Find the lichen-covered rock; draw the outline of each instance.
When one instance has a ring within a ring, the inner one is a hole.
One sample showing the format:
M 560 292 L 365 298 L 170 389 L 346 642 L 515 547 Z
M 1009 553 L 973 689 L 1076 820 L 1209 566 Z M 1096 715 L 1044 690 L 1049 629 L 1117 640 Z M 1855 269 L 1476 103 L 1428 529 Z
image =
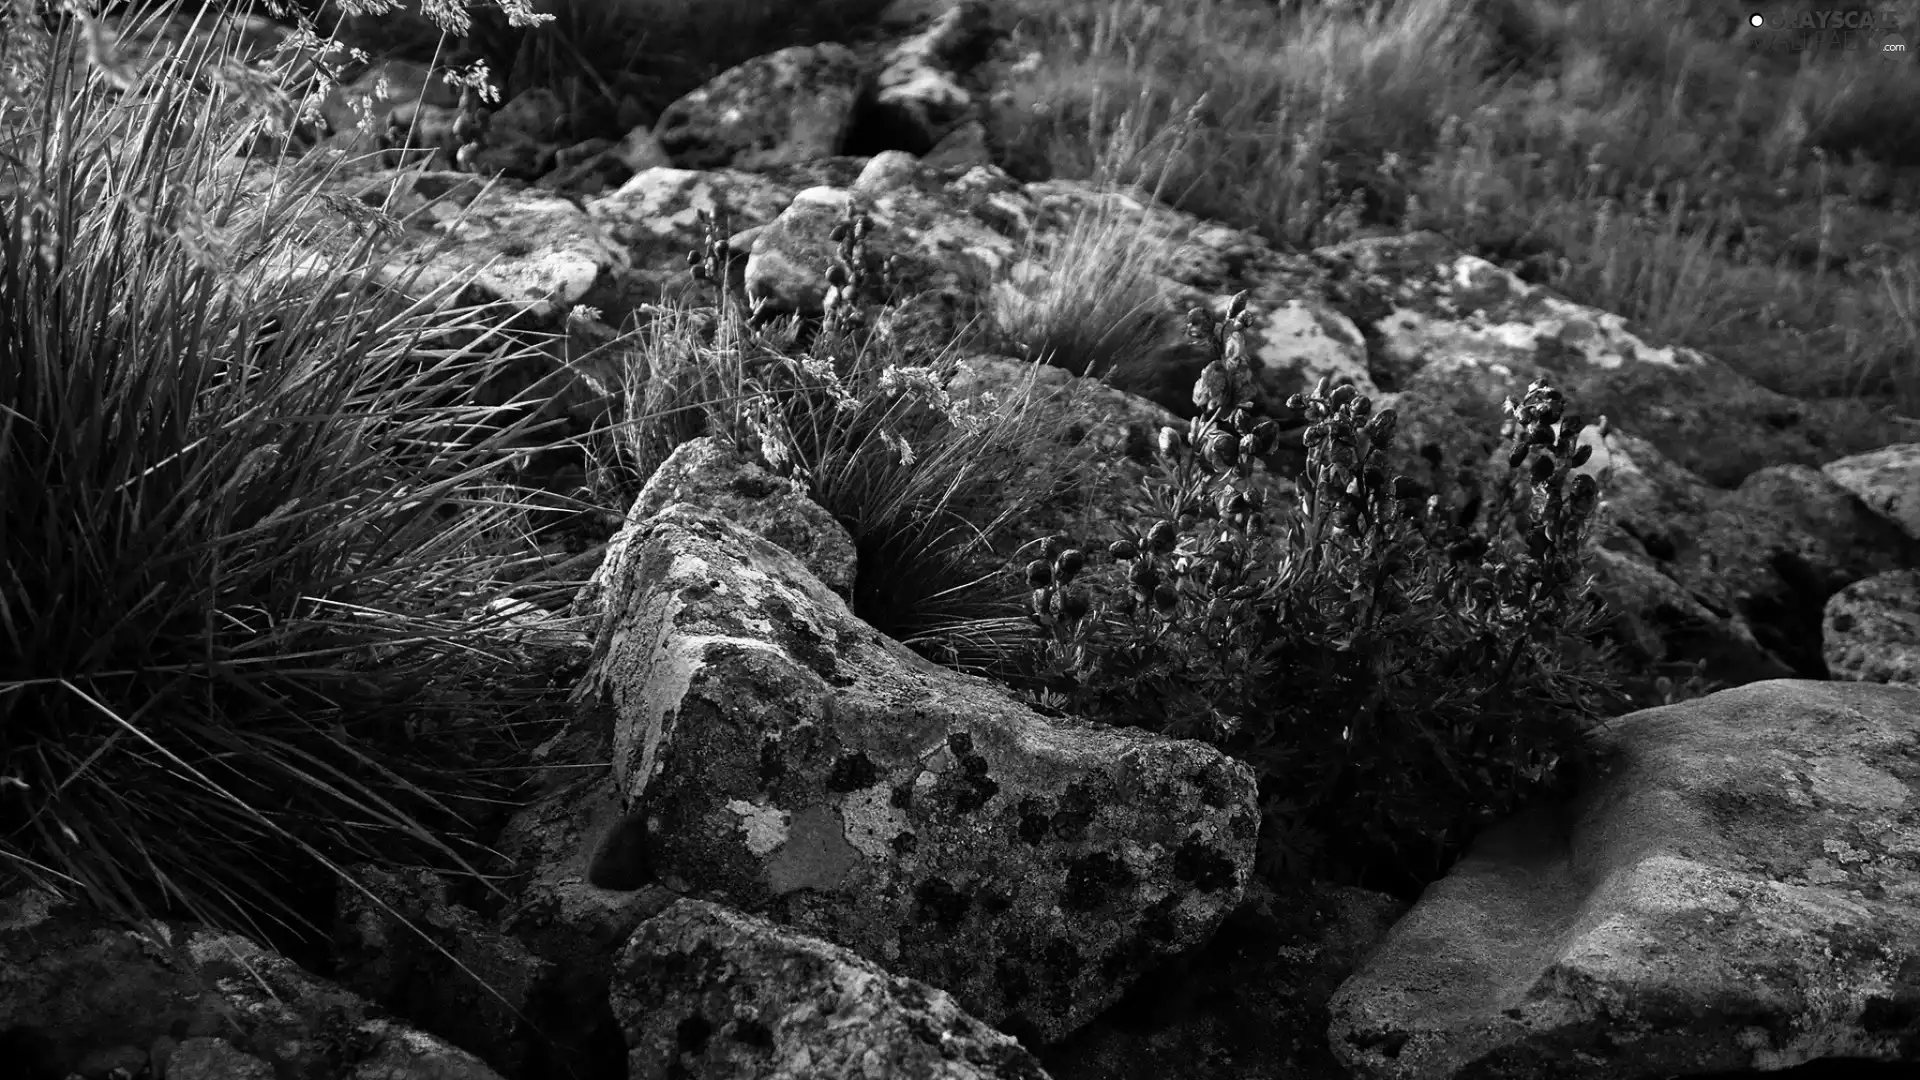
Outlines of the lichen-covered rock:
M 571 610 L 575 615 L 598 615 L 605 610 L 604 596 L 614 570 L 621 565 L 625 552 L 646 521 L 672 504 L 688 503 L 725 516 L 799 557 L 816 577 L 842 597 L 851 596 L 857 570 L 856 551 L 846 528 L 791 482 L 771 474 L 737 450 L 707 435 L 676 446 L 649 480 L 629 510 L 623 527 L 609 542 L 603 562 L 577 596 Z
M 1920 570 L 1890 571 L 1861 580 L 1834 594 L 1826 604 L 1823 634 L 1825 657 L 1833 678 L 1857 681 L 1920 684 Z
M 1822 469 L 1826 474 L 1855 495 L 1870 508 L 1902 529 L 1909 536 L 1920 541 L 1920 443 L 1902 443 L 1827 463 Z
M 750 169 L 776 164 L 791 164 L 838 153 L 850 127 L 865 73 L 854 51 L 836 43 L 785 48 L 735 66 L 669 106 L 653 129 L 660 144 L 678 166 L 695 169 L 727 168 Z
M 1920 800 L 1920 688 L 1884 685 L 1780 680 L 1759 683 L 1615 719 L 1598 731 L 1600 758 L 1572 805 L 1537 807 L 1484 832 L 1446 878 L 1432 886 L 1332 1000 L 1330 1038 L 1335 1052 L 1357 1077 L 1417 1080 L 1643 1076 L 1782 1069 L 1825 1056 L 1920 1064 L 1920 835 L 1911 810 Z
M 943 991 L 910 978 L 896 977 L 854 952 L 712 903 L 684 899 L 643 924 L 623 948 L 610 993 L 629 1048 L 627 1075 L 633 1080 L 745 1080 L 769 1076 L 869 1078 L 873 1080 L 1047 1080 L 1044 1070 L 1018 1042 L 968 1015 Z
M 0 1032 L 7 1032 L 10 1047 L 31 1046 L 37 1060 L 28 1066 L 62 1077 L 112 1058 L 124 1062 L 130 1046 L 173 1076 L 244 1077 L 265 1065 L 267 1075 L 292 1080 L 499 1080 L 499 1075 L 477 1058 L 431 1035 L 384 1018 L 368 1001 L 317 977 L 241 935 L 162 921 L 136 933 L 30 889 L 0 899 Z
M 1258 826 L 1252 772 L 1206 744 L 1036 715 L 998 684 L 941 669 L 861 623 L 795 556 L 723 518 L 679 504 L 647 521 L 609 577 L 608 612 L 582 694 L 614 710 L 613 781 L 626 803 L 627 844 L 643 853 L 652 881 L 731 905 L 847 947 L 895 972 L 950 990 L 968 1011 L 1025 1038 L 1054 1040 L 1095 1015 L 1156 960 L 1198 946 L 1236 901 L 1250 865 Z

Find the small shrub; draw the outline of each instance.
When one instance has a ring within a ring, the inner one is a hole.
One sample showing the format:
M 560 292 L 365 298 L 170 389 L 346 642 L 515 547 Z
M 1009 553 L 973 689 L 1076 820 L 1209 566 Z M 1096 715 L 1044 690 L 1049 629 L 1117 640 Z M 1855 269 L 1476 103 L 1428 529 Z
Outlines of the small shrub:
M 1602 654 L 1587 644 L 1601 628 L 1603 611 L 1580 572 L 1585 526 L 1597 503 L 1597 484 L 1576 469 L 1588 454 L 1575 444 L 1581 424 L 1551 387 L 1539 382 L 1507 407 L 1509 450 L 1473 518 L 1404 477 L 1388 476 L 1386 450 L 1397 420 L 1348 386 L 1321 386 L 1289 403 L 1309 419 L 1296 516 L 1275 534 L 1250 465 L 1273 447 L 1272 421 L 1251 422 L 1245 336 L 1249 318 L 1242 294 L 1222 324 L 1195 308 L 1189 327 L 1214 356 L 1193 391 L 1201 411 L 1185 434 L 1166 428 L 1160 439 L 1166 467 L 1149 488 L 1141 527 L 1102 545 L 1047 537 L 1025 571 L 1041 659 L 1040 689 L 1075 714 L 1212 742 L 1257 768 L 1265 808 L 1298 851 L 1269 851 L 1268 870 L 1290 867 L 1323 836 L 1358 830 L 1360 855 L 1328 872 L 1384 874 L 1389 887 L 1409 888 L 1433 879 L 1473 827 L 1556 784 L 1611 689 Z M 1107 588 L 1093 580 L 1105 559 Z

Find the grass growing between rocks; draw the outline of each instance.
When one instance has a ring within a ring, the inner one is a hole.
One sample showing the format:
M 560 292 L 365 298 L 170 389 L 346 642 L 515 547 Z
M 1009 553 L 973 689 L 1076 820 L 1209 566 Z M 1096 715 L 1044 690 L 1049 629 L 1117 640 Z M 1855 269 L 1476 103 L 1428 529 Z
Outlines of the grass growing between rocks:
M 1018 625 L 1022 593 L 999 576 L 1023 518 L 1094 464 L 1086 450 L 1057 446 L 1056 425 L 1033 368 L 1024 382 L 956 399 L 947 388 L 962 371 L 964 332 L 958 340 L 929 344 L 913 332 L 910 301 L 878 311 L 872 321 L 839 307 L 816 332 L 789 318 L 760 324 L 723 294 L 712 308 L 666 307 L 632 340 L 615 468 L 624 494 L 633 495 L 675 446 L 702 435 L 715 434 L 803 491 L 847 529 L 858 556 L 853 613 L 895 639 L 957 669 L 981 669 L 1001 659 L 1006 644 L 977 631 L 982 624 Z M 866 262 L 861 241 L 848 233 L 840 257 L 821 271 L 852 296 Z M 728 281 L 724 218 L 711 218 L 700 267 L 702 281 Z
M 1172 204 L 1300 247 L 1338 242 L 1366 229 L 1435 228 L 1579 302 L 1623 314 L 1653 338 L 1700 347 L 1788 395 L 1865 397 L 1910 416 L 1920 415 L 1920 349 L 1910 305 L 1920 278 L 1913 210 L 1920 199 L 1919 63 L 1858 52 L 1756 50 L 1744 7 L 1715 0 L 1678 4 L 1639 0 L 1407 0 L 1367 5 L 1284 5 L 1228 0 L 1179 5 L 1023 0 L 1011 53 L 1042 56 L 1042 62 L 1006 64 L 991 126 L 1003 162 L 1019 177 L 1082 176 L 1139 184 L 1164 176 Z M 1909 38 L 1920 8 L 1903 0 L 1871 7 L 1897 13 Z
M 358 860 L 422 862 L 477 874 L 480 822 L 509 787 L 483 778 L 488 752 L 516 739 L 493 600 L 544 597 L 510 470 L 534 432 L 526 402 L 483 405 L 475 391 L 518 358 L 482 309 L 401 300 L 403 290 L 370 286 L 379 215 L 353 215 L 308 191 L 252 190 L 214 164 L 232 158 L 252 133 L 231 121 L 221 86 L 191 93 L 179 69 L 154 67 L 123 94 L 104 85 L 113 43 L 98 42 L 89 68 L 47 66 L 50 45 L 13 24 L 8 44 L 7 118 L 0 158 L 0 486 L 9 496 L 0 554 L 0 886 L 30 884 L 134 920 L 173 913 L 253 933 L 283 948 L 324 939 L 325 897 Z M 294 253 L 330 247 L 341 254 L 288 273 Z

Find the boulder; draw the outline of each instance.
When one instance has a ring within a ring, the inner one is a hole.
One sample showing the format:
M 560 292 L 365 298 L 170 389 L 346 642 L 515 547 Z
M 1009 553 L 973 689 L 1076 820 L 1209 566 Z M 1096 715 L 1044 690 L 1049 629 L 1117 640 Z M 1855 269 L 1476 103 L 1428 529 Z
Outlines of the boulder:
M 629 1080 L 742 1080 L 770 1076 L 884 1077 L 905 1080 L 1047 1080 L 1037 1061 L 1014 1040 L 965 1013 L 946 992 L 913 979 L 896 977 L 853 952 L 720 905 L 685 899 L 643 923 L 622 950 L 610 993 L 626 1039 Z
M 835 42 L 785 48 L 736 66 L 668 106 L 653 130 L 660 144 L 677 166 L 693 169 L 734 168 L 750 170 L 769 164 L 790 164 L 837 154 L 851 126 L 865 73 L 854 51 Z
M 1826 604 L 1822 631 L 1826 662 L 1834 678 L 1858 681 L 1920 684 L 1920 570 L 1898 570 L 1864 578 L 1835 593 Z
M 1738 1069 L 1773 1071 L 1823 1057 L 1920 1062 L 1920 837 L 1911 820 L 1920 792 L 1920 688 L 1777 679 L 1618 718 L 1599 733 L 1601 757 L 1570 806 L 1540 806 L 1485 831 L 1444 880 L 1432 885 L 1330 1002 L 1332 1050 L 1357 1078 L 1397 1078 L 1684 1075 Z
M 949 990 L 967 1011 L 1025 1039 L 1057 1040 L 1109 1005 L 1152 961 L 1200 945 L 1240 895 L 1257 831 L 1252 772 L 1204 744 L 1036 715 L 999 684 L 941 669 L 867 627 L 793 555 L 726 519 L 681 504 L 651 518 L 614 567 L 594 663 L 578 694 L 613 710 L 612 779 L 625 813 L 619 841 L 650 882 L 759 915 L 845 947 L 891 971 Z
M 1886 446 L 1877 450 L 1832 461 L 1823 466 L 1822 471 L 1876 512 L 1899 527 L 1908 536 L 1920 540 L 1920 443 L 1909 442 Z

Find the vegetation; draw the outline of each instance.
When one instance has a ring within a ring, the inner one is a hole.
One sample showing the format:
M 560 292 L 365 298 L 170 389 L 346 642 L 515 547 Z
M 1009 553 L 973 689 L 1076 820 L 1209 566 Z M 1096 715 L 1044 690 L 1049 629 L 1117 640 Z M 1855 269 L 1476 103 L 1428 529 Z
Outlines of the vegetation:
M 482 307 L 438 307 L 378 274 L 390 209 L 329 197 L 254 105 L 298 102 L 347 69 L 328 60 L 302 85 L 290 57 L 275 81 L 215 56 L 133 66 L 91 15 L 12 0 L 0 35 L 0 480 L 12 512 L 0 528 L 0 887 L 27 881 L 130 915 L 178 911 L 279 939 L 321 917 L 303 905 L 356 861 L 425 861 L 478 873 L 486 811 L 509 801 L 493 751 L 514 749 L 568 673 L 527 669 L 496 632 L 514 600 L 559 608 L 571 588 L 541 544 L 553 499 L 527 489 L 521 467 L 536 452 L 580 453 L 539 428 L 531 401 L 486 404 L 481 389 L 535 346 Z M 618 507 L 679 442 L 718 434 L 805 490 L 849 529 L 859 555 L 855 614 L 933 657 L 1024 686 L 1049 707 L 1211 740 L 1260 769 L 1268 869 L 1430 879 L 1473 825 L 1556 783 L 1609 692 L 1578 546 L 1594 497 L 1563 401 L 1539 384 L 1509 408 L 1514 457 L 1488 467 L 1478 502 L 1383 473 L 1393 420 L 1349 387 L 1322 386 L 1290 405 L 1308 421 L 1298 507 L 1267 506 L 1248 480 L 1280 438 L 1247 411 L 1240 308 L 1182 326 L 1151 280 L 1163 252 L 1132 215 L 1108 207 L 1033 254 L 1061 271 L 999 297 L 989 322 L 950 342 L 913 335 L 915 297 L 857 303 L 892 288 L 866 248 L 875 226 L 854 211 L 841 228 L 825 320 L 766 319 L 720 296 L 623 326 L 624 415 L 584 441 Z M 1920 267 L 1911 251 L 1917 67 L 1857 55 L 1756 56 L 1722 29 L 1729 5 L 1638 0 L 1406 0 L 1368 5 L 1008 0 L 1016 16 L 989 115 L 992 147 L 1016 176 L 1084 176 L 1153 192 L 1175 206 L 1304 247 L 1384 229 L 1437 228 L 1580 301 L 1627 314 L 1649 338 L 1696 344 L 1790 394 L 1854 394 L 1920 413 Z M 503 91 L 549 85 L 584 125 L 640 123 L 723 67 L 792 41 L 838 37 L 870 23 L 878 3 L 813 4 L 797 30 L 786 3 L 502 4 L 469 13 L 450 0 L 422 6 L 454 34 L 429 55 L 485 61 Z M 1166 436 L 1133 532 L 1045 541 L 1019 582 L 997 576 L 1028 513 L 1096 464 L 1059 448 L 1038 383 L 959 401 L 945 387 L 978 342 L 1128 386 L 1172 372 L 1197 386 L 1193 426 Z M 339 0 L 299 43 L 360 34 L 393 4 Z M 723 211 L 693 261 L 710 284 L 730 280 Z M 1343 867 L 1314 839 L 1357 824 L 1371 846 Z M 47 24 L 79 43 L 85 66 L 62 63 Z
M 1584 424 L 1544 382 L 1507 406 L 1510 453 L 1482 492 L 1428 493 L 1410 478 L 1385 472 L 1396 418 L 1347 386 L 1321 386 L 1289 403 L 1310 419 L 1296 514 L 1268 505 L 1251 475 L 1278 433 L 1273 420 L 1253 421 L 1244 334 L 1249 321 L 1243 294 L 1218 326 L 1204 308 L 1194 308 L 1188 328 L 1213 356 L 1194 389 L 1201 411 L 1186 432 L 1162 429 L 1162 467 L 1147 484 L 1140 527 L 1113 539 L 1048 537 L 1024 570 L 1045 662 L 1035 686 L 1042 702 L 1079 715 L 1212 742 L 1255 767 L 1268 815 L 1266 869 L 1287 874 L 1373 875 L 1370 885 L 1415 891 L 1436 877 L 1476 827 L 1555 787 L 1558 767 L 1581 758 L 1581 739 L 1612 701 L 1606 649 L 1594 647 L 1606 612 L 1581 572 L 1585 527 L 1599 500 L 1594 476 L 1576 471 L 1591 451 L 1575 444 Z M 1314 837 L 1357 828 L 1365 839 L 1328 865 Z M 1090 589 L 1075 582 L 1104 555 L 1123 572 Z
M 392 222 L 356 204 L 218 172 L 255 134 L 236 118 L 234 85 L 193 91 L 184 57 L 133 76 L 145 108 L 117 100 L 110 40 L 94 35 L 89 67 L 58 64 L 56 43 L 19 20 L 9 26 L 0 240 L 0 479 L 9 502 L 0 551 L 0 882 L 28 882 L 129 916 L 178 911 L 282 941 L 316 933 L 313 876 L 370 858 L 473 868 L 478 821 L 501 788 L 483 778 L 484 746 L 513 742 L 517 710 L 491 604 L 545 594 L 510 470 L 534 432 L 528 402 L 482 406 L 477 391 L 518 357 L 482 309 L 404 300 L 405 290 L 375 287 L 374 241 Z M 452 685 L 499 690 L 494 700 L 456 702 L 446 692 Z M 338 254 L 303 268 L 291 256 L 311 250 Z M 72 29 L 97 35 L 99 26 L 83 16 Z
M 1650 339 L 1698 346 L 1786 394 L 1871 396 L 1910 416 L 1920 415 L 1920 267 L 1914 243 L 1920 63 L 1861 52 L 1767 50 L 1744 23 L 1749 8 L 1719 0 L 1420 0 L 1359 4 L 1208 0 L 1187 3 L 1012 0 L 1018 13 L 1009 63 L 1000 71 L 992 135 L 1006 166 L 1019 177 L 1080 176 L 1161 189 L 1172 205 L 1300 247 L 1338 242 L 1367 229 L 1431 228 L 1583 303 L 1625 315 Z M 1920 5 L 1902 0 L 1858 7 L 1896 15 L 1910 40 Z

